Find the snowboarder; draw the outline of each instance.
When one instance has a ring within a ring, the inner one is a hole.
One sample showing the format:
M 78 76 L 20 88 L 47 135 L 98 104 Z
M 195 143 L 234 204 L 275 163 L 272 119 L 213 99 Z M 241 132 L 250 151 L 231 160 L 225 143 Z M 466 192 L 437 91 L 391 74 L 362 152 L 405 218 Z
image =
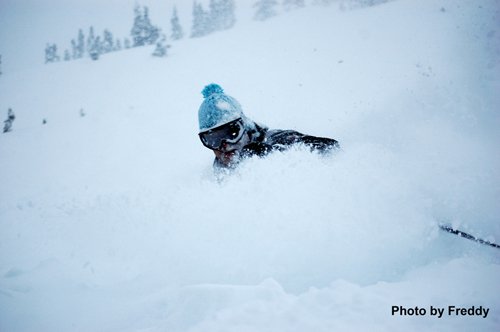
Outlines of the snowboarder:
M 228 168 L 234 168 L 242 158 L 256 155 L 261 157 L 273 151 L 283 151 L 295 144 L 303 144 L 313 150 L 325 153 L 339 147 L 338 141 L 332 139 L 307 135 L 291 130 L 270 129 L 255 122 L 245 116 L 240 105 L 236 99 L 225 94 L 222 88 L 216 84 L 208 84 L 202 91 L 204 99 L 199 109 L 199 136 L 204 146 L 214 151 L 215 156 L 214 165 L 215 169 Z

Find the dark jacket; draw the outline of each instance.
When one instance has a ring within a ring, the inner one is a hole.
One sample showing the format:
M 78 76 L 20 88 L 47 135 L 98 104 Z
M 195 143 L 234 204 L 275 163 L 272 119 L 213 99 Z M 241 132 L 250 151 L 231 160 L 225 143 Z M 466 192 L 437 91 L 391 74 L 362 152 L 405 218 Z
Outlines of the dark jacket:
M 332 138 L 317 137 L 303 134 L 293 130 L 283 130 L 275 129 L 271 130 L 267 128 L 255 124 L 255 129 L 248 131 L 250 142 L 249 144 L 245 145 L 241 151 L 240 156 L 243 158 L 254 156 L 258 156 L 262 157 L 273 151 L 283 151 L 295 144 L 303 144 L 310 147 L 311 151 L 327 152 L 340 147 L 338 142 Z M 228 168 L 224 165 L 216 158 L 214 161 L 214 168 Z

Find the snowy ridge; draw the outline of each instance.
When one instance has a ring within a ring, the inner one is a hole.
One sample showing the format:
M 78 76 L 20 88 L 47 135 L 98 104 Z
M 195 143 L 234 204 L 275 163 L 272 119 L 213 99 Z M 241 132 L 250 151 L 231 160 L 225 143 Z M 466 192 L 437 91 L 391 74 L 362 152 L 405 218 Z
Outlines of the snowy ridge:
M 16 114 L 12 132 L 0 135 L 0 230 L 0 331 L 351 331 L 370 330 L 495 331 L 500 325 L 499 289 L 500 261 L 499 251 L 437 230 L 437 223 L 446 222 L 489 241 L 500 242 L 500 176 L 498 96 L 500 60 L 497 1 L 421 1 L 399 0 L 373 7 L 343 11 L 337 6 L 307 6 L 262 22 L 239 21 L 234 28 L 202 38 L 177 41 L 166 58 L 152 58 L 153 46 L 108 54 L 94 62 L 89 59 L 31 67 L 9 73 L 4 62 L 0 79 L 0 112 L 11 106 Z M 305 133 L 338 139 L 343 149 L 328 157 L 309 153 L 301 148 L 245 161 L 238 170 L 218 183 L 211 170 L 213 155 L 201 145 L 197 136 L 197 110 L 202 100 L 201 89 L 213 81 L 241 103 L 246 115 L 273 128 L 295 129 Z M 490 308 L 488 317 L 391 316 L 392 305 L 411 307 L 481 306 Z M 252 17 L 242 4 L 239 16 Z

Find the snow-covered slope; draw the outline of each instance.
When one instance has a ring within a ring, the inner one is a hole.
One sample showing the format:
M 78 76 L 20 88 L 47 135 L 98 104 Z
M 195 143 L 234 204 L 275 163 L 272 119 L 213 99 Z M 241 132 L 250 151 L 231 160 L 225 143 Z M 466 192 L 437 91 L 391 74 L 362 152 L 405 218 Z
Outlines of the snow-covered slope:
M 153 58 L 150 46 L 109 54 L 94 62 L 87 59 L 11 70 L 4 55 L 0 80 L 0 111 L 3 119 L 9 106 L 17 113 L 12 132 L 0 136 L 0 331 L 348 331 L 371 330 L 495 331 L 500 327 L 500 258 L 498 250 L 438 231 L 437 224 L 442 221 L 491 241 L 500 242 L 500 157 L 498 153 L 500 90 L 500 15 L 497 1 L 400 0 L 373 7 L 342 11 L 338 6 L 307 6 L 259 23 L 249 20 L 248 3 L 240 8 L 241 19 L 233 29 L 198 39 L 186 39 L 173 43 L 168 58 Z M 197 136 L 197 114 L 203 86 L 214 81 L 239 100 L 248 116 L 273 128 L 294 129 L 310 134 L 338 138 L 343 150 L 326 158 L 298 149 L 244 162 L 236 172 L 218 183 L 211 172 L 212 154 L 201 145 Z M 488 316 L 430 316 L 429 307 L 474 307 L 490 308 Z M 392 306 L 426 308 L 427 315 L 399 317 L 391 315 Z M 54 13 L 47 9 L 40 20 L 46 22 Z M 104 24 L 87 15 L 88 24 Z M 81 26 L 68 26 L 74 32 Z

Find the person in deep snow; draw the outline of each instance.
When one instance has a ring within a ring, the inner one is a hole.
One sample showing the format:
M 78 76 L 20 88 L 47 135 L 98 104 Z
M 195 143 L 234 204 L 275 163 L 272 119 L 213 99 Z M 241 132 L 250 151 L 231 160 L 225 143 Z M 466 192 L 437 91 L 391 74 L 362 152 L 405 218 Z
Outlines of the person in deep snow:
M 221 87 L 216 84 L 209 84 L 202 91 L 204 99 L 199 109 L 199 136 L 204 146 L 215 152 L 214 168 L 218 169 L 225 168 L 233 168 L 244 158 L 256 155 L 262 157 L 273 151 L 283 151 L 295 144 L 303 144 L 309 147 L 311 151 L 328 152 L 339 147 L 338 141 L 332 139 L 307 135 L 291 130 L 271 130 L 264 126 L 258 124 L 245 116 L 239 103 L 233 97 L 226 95 Z

